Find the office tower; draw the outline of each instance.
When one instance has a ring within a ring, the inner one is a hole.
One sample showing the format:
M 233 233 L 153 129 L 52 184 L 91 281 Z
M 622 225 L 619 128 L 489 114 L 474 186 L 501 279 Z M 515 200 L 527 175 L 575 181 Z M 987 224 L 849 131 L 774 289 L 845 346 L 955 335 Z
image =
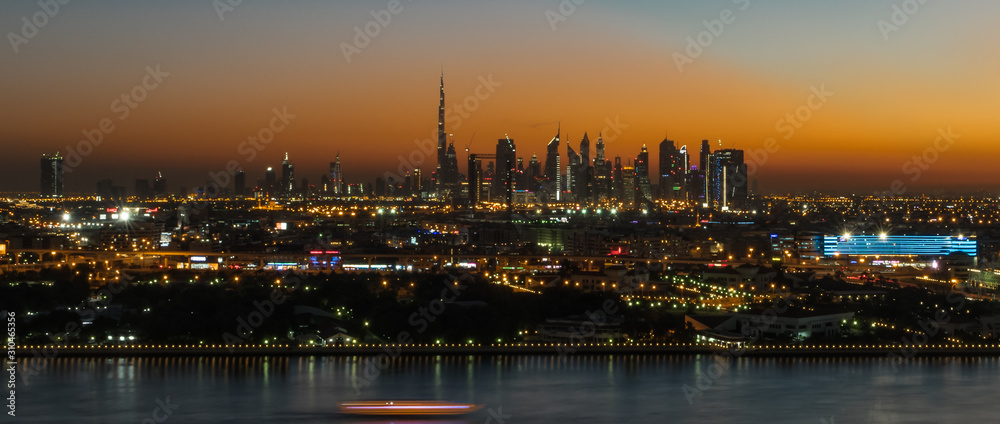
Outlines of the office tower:
M 290 164 L 287 151 L 282 164 L 282 176 L 280 192 L 281 194 L 290 195 L 295 191 L 294 170 L 294 165 Z
M 457 154 L 453 141 L 448 146 L 446 153 L 446 159 L 444 173 L 447 178 L 445 179 L 446 186 L 450 189 L 455 189 L 460 181 L 460 174 L 458 169 Z
M 146 199 L 151 197 L 152 189 L 147 179 L 136 179 L 134 187 L 134 194 L 137 198 L 142 199 Z
M 566 173 L 565 190 L 569 195 L 569 200 L 579 200 L 575 197 L 578 171 L 581 164 L 581 158 L 573 149 L 569 143 L 567 143 L 567 166 Z
M 545 173 L 544 177 L 551 193 L 556 201 L 561 200 L 562 183 L 561 172 L 561 164 L 559 151 L 561 126 L 557 129 L 557 133 L 547 146 L 547 154 L 545 166 Z
M 590 188 L 592 183 L 593 175 L 593 169 L 590 160 L 590 141 L 586 132 L 580 144 L 580 164 L 577 169 L 575 180 L 576 180 L 575 199 L 579 202 L 589 202 L 592 193 Z
M 612 166 L 611 162 L 606 160 L 605 155 L 605 146 L 602 135 L 600 135 L 596 144 L 594 164 L 594 195 L 595 201 L 609 201 L 612 195 Z
M 377 177 L 375 181 L 375 191 L 374 193 L 376 197 L 383 197 L 387 195 L 387 184 L 386 180 L 381 177 Z
M 59 198 L 64 196 L 63 158 L 58 152 L 54 156 L 43 155 L 40 162 L 40 167 L 41 171 L 40 178 L 41 186 L 40 193 L 41 197 L 50 198 Z
M 709 173 L 707 173 L 709 182 L 709 202 L 711 206 L 724 210 L 741 207 L 745 204 L 748 197 L 748 184 L 747 169 L 744 159 L 744 151 L 735 149 L 725 149 L 714 152 L 710 157 Z
M 684 192 L 686 173 L 686 169 L 684 157 L 686 154 L 686 146 L 684 152 L 678 150 L 674 141 L 665 138 L 659 145 L 659 199 L 672 200 L 682 199 L 686 196 Z
M 423 188 L 422 172 L 419 166 L 413 172 L 413 177 L 412 190 L 415 197 L 421 197 L 421 193 Z
M 647 147 L 644 144 L 640 153 L 636 158 L 635 166 L 636 182 L 638 189 L 637 196 L 638 194 L 637 201 L 642 202 L 647 202 L 652 200 L 650 182 L 648 161 L 649 163 Z
M 153 186 L 153 190 L 154 196 L 158 198 L 162 198 L 167 196 L 167 184 L 166 180 L 162 175 L 162 173 L 158 173 L 157 177 L 154 179 Z
M 691 166 L 687 176 L 688 200 L 693 202 L 700 207 L 707 207 L 707 198 L 705 190 L 707 186 L 707 184 L 704 171 L 700 170 L 695 166 Z
M 544 178 L 542 174 L 541 164 L 537 156 L 534 153 L 525 172 L 525 176 L 524 181 L 527 183 L 521 187 L 517 187 L 517 189 L 524 189 L 533 192 L 537 192 L 541 186 L 541 183 Z
M 634 206 L 639 202 L 639 200 L 637 195 L 638 189 L 636 178 L 636 168 L 630 164 L 623 166 L 622 171 L 623 177 L 622 181 L 623 189 L 623 194 L 621 200 L 625 205 Z
M 711 153 L 711 149 L 708 140 L 703 140 L 701 145 L 700 156 L 699 169 L 703 171 L 707 170 L 709 166 L 709 162 L 708 157 Z
M 447 160 L 447 135 L 445 131 L 445 97 L 443 77 L 443 70 L 441 74 L 440 85 L 438 128 L 438 140 L 437 163 L 437 168 L 435 174 L 435 178 L 438 185 L 437 189 L 440 191 L 440 187 L 445 181 L 442 180 L 443 168 Z
M 515 174 L 516 156 L 516 148 L 513 140 L 505 137 L 504 139 L 499 139 L 496 148 L 496 158 L 495 177 L 493 183 L 493 199 L 505 202 L 509 206 L 513 200 L 513 179 Z
M 235 173 L 234 178 L 234 193 L 237 197 L 241 197 L 246 195 L 246 174 L 244 170 L 240 170 Z
M 276 189 L 278 188 L 276 180 L 276 176 L 275 172 L 271 166 L 266 169 L 265 175 L 264 192 L 269 196 L 273 197 L 276 193 Z
M 341 196 L 343 189 L 343 179 L 341 167 L 341 163 L 339 151 L 334 161 L 330 165 L 330 173 L 331 189 L 327 192 L 335 196 Z
M 616 156 L 614 162 L 612 183 L 613 187 L 612 192 L 613 199 L 621 200 L 624 195 L 623 168 L 621 158 L 620 156 Z

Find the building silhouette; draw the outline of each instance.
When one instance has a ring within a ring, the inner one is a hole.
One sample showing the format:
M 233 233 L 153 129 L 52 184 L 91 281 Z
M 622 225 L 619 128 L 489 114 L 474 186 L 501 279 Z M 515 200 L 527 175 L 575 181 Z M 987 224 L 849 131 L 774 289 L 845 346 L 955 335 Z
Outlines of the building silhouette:
M 64 183 L 63 158 L 58 152 L 54 155 L 43 155 L 40 162 L 41 167 L 40 181 L 41 183 L 40 196 L 46 198 L 60 198 L 64 196 Z

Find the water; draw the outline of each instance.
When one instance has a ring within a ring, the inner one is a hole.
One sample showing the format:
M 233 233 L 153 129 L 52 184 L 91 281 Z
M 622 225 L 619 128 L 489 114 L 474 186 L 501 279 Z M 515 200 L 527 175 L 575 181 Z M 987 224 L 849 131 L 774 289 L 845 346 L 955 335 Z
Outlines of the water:
M 996 422 L 999 415 L 1000 358 L 918 358 L 895 368 L 888 358 L 862 358 L 734 359 L 726 369 L 710 367 L 717 362 L 710 356 L 604 355 L 570 356 L 479 356 L 399 358 L 367 385 L 351 376 L 361 375 L 369 358 L 350 357 L 192 358 L 60 358 L 48 360 L 25 359 L 20 365 L 20 373 L 28 378 L 17 387 L 17 419 L 3 422 L 68 423 L 151 423 L 163 418 L 166 423 L 304 423 L 365 422 L 536 423 L 824 423 L 895 423 Z M 484 410 L 459 420 L 374 420 L 337 416 L 336 402 L 371 399 L 435 399 L 484 404 Z M 169 416 L 152 414 L 159 402 L 177 405 Z

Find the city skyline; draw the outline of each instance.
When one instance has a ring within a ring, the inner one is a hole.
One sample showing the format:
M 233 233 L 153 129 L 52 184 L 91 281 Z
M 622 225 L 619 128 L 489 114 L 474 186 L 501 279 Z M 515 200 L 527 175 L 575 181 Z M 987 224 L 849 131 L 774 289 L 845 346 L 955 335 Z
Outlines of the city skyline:
M 87 8 L 66 4 L 32 36 L 4 51 L 11 63 L 0 75 L 20 82 L 0 106 L 7 119 L 0 131 L 0 139 L 9 150 L 0 191 L 37 191 L 32 164 L 41 154 L 63 153 L 107 119 L 114 127 L 66 179 L 67 193 L 91 191 L 97 180 L 108 178 L 126 183 L 162 172 L 176 186 L 196 187 L 231 160 L 238 160 L 253 182 L 267 166 L 278 167 L 282 152 L 297 157 L 298 175 L 317 181 L 339 150 L 347 180 L 369 181 L 400 166 L 399 158 L 419 150 L 414 140 L 435 140 L 436 81 L 443 65 L 448 82 L 447 133 L 453 134 L 462 170 L 465 144 L 481 149 L 506 134 L 519 142 L 518 157 L 544 156 L 554 128 L 560 127 L 563 140 L 575 145 L 585 132 L 593 137 L 604 130 L 610 156 L 630 157 L 644 144 L 653 147 L 666 137 L 692 149 L 703 139 L 747 152 L 748 161 L 773 138 L 777 149 L 756 167 L 762 193 L 826 191 L 870 193 L 891 190 L 893 181 L 903 181 L 911 193 L 944 189 L 966 192 L 998 186 L 987 161 L 998 149 L 988 101 L 999 88 L 992 77 L 999 64 L 991 57 L 967 56 L 994 32 L 982 11 L 993 6 L 948 8 L 926 3 L 893 32 L 879 22 L 892 22 L 895 4 L 844 3 L 841 10 L 814 2 L 772 5 L 733 1 L 691 6 L 626 5 L 619 9 L 586 2 L 565 15 L 559 4 L 464 5 L 456 2 L 402 3 L 397 14 L 374 2 L 348 6 L 333 13 L 323 5 L 311 4 L 288 10 L 288 20 L 272 18 L 273 4 L 246 2 L 230 11 L 191 2 L 158 6 L 110 2 Z M 277 109 L 295 117 L 251 160 L 238 149 L 248 138 L 268 126 Z M 36 3 L 4 4 L 7 32 L 18 35 L 40 8 Z M 391 19 L 357 54 L 344 55 L 343 43 L 354 43 L 355 30 L 390 15 Z M 154 20 L 158 13 L 184 20 L 189 29 L 181 33 Z M 462 32 L 421 31 L 432 18 L 459 27 Z M 502 21 L 524 26 L 524 32 L 503 43 Z M 940 131 L 959 136 L 947 149 L 934 148 Z M 407 47 L 440 45 L 432 58 L 406 51 Z M 149 28 L 127 39 L 114 36 L 117 31 L 141 25 Z M 934 163 L 926 168 L 911 159 L 929 151 Z M 436 164 L 432 152 L 421 163 L 426 176 Z M 143 94 L 140 102 L 121 101 L 123 93 Z M 787 41 L 786 32 L 803 38 L 802 46 Z M 677 58 L 703 49 L 689 64 Z M 295 22 L 291 35 L 275 35 L 274 30 L 289 28 Z M 712 42 L 691 48 L 704 33 Z M 924 66 L 925 57 L 941 58 L 935 66 Z M 716 21 L 724 26 L 721 35 L 711 35 Z M 721 22 L 725 10 L 733 14 L 731 23 Z M 648 167 L 659 169 L 655 150 Z M 784 20 L 768 19 L 769 12 L 789 17 Z M 821 22 L 809 17 L 817 12 L 826 14 Z M 189 49 L 180 46 L 204 34 Z

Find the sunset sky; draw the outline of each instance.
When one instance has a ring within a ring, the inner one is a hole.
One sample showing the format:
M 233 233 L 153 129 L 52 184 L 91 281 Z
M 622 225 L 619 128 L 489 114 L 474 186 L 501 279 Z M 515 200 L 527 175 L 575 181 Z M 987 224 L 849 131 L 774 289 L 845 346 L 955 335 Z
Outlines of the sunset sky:
M 347 182 L 366 182 L 399 168 L 400 156 L 423 156 L 414 140 L 429 139 L 436 130 L 439 74 L 444 68 L 448 107 L 463 103 L 486 78 L 498 83 L 459 124 L 449 121 L 464 172 L 466 143 L 474 151 L 491 152 L 498 138 L 509 134 L 526 162 L 534 152 L 544 162 L 545 145 L 560 125 L 575 149 L 586 131 L 593 141 L 611 120 L 624 124 L 620 135 L 608 134 L 608 155 L 634 158 L 643 144 L 649 145 L 655 184 L 657 146 L 665 135 L 696 152 L 701 139 L 751 152 L 773 137 L 780 148 L 758 163 L 759 188 L 766 193 L 818 190 L 871 193 L 902 179 L 912 191 L 1000 189 L 995 162 L 1000 150 L 1000 57 L 997 53 L 999 2 L 984 0 L 932 1 L 910 10 L 915 1 L 841 0 L 586 1 L 561 15 L 559 1 L 403 0 L 384 29 L 374 18 L 390 1 L 247 0 L 220 15 L 212 1 L 70 1 L 34 32 L 24 20 L 44 11 L 37 1 L 0 2 L 0 28 L 7 41 L 1 48 L 0 142 L 4 148 L 0 170 L 0 191 L 38 191 L 39 156 L 73 147 L 106 118 L 115 126 L 66 179 L 66 192 L 93 192 L 97 179 L 110 178 L 131 190 L 135 180 L 164 172 L 171 189 L 202 185 L 231 159 L 240 162 L 251 184 L 289 151 L 297 176 L 316 184 L 339 150 Z M 240 143 L 269 125 L 275 107 L 296 115 L 252 161 L 237 149 Z M 822 87 L 833 95 L 791 134 L 780 129 L 782 119 L 808 103 L 811 94 Z M 142 84 L 148 67 L 158 67 L 168 75 L 125 115 L 119 98 Z M 949 129 L 960 136 L 918 174 L 906 163 L 934 146 L 940 131 Z M 347 60 L 342 50 L 366 24 L 380 32 Z M 703 30 L 704 52 L 680 71 L 675 60 Z M 731 14 L 720 35 L 709 37 L 705 22 L 718 19 L 726 8 Z M 894 6 L 904 7 L 913 12 L 891 33 L 878 23 L 893 24 Z M 435 167 L 433 153 L 422 164 L 427 173 Z

